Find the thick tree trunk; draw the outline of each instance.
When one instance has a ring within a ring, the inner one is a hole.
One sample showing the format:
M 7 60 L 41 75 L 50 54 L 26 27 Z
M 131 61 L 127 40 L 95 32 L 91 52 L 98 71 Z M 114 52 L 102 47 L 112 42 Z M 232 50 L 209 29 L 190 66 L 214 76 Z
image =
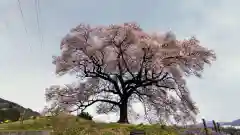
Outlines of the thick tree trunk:
M 128 120 L 128 115 L 127 104 L 127 100 L 126 102 L 122 102 L 120 106 L 119 105 L 120 109 L 120 117 L 118 123 L 129 123 Z

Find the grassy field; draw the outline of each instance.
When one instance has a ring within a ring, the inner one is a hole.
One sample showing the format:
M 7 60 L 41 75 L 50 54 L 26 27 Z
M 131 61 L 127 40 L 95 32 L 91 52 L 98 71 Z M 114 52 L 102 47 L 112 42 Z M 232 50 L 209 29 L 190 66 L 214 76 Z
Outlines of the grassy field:
M 107 123 L 95 123 L 97 122 L 82 119 L 75 116 L 62 114 L 62 115 L 57 116 L 53 117 L 41 117 L 36 119 L 24 120 L 23 124 L 18 121 L 19 122 L 15 122 L 4 124 L 0 124 L 0 132 L 3 131 L 16 131 L 25 130 L 23 131 L 29 130 L 27 131 L 34 130 L 50 130 L 54 131 L 53 135 L 129 135 L 130 131 L 136 129 L 144 130 L 145 131 L 147 135 L 179 135 L 184 131 L 189 131 L 191 130 L 195 132 L 194 130 L 200 130 L 204 133 L 204 129 L 185 129 L 177 127 L 161 125 L 157 124 L 153 125 L 141 125 L 143 124 L 135 125 L 129 124 Z M 183 134 L 186 135 L 186 133 Z
M 58 115 L 60 116 L 52 117 L 44 117 L 32 120 L 25 120 L 22 125 L 20 122 L 14 122 L 6 124 L 0 124 L 0 131 L 7 131 L 11 130 L 15 131 L 24 130 L 52 130 L 54 131 L 54 135 L 87 135 L 85 134 L 94 135 L 129 135 L 129 132 L 134 129 L 138 129 L 145 130 L 147 134 L 148 135 L 177 135 L 177 129 L 172 127 L 163 126 L 157 125 L 141 125 L 143 124 L 137 125 L 126 124 L 108 123 L 95 123 L 95 122 L 82 119 L 78 118 L 74 116 L 64 115 Z

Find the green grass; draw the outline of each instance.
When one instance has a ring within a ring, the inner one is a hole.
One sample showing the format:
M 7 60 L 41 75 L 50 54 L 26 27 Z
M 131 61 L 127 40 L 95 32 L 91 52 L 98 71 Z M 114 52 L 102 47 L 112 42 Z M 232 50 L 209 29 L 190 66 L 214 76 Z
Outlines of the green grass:
M 154 125 L 141 125 L 143 124 L 137 125 L 128 124 L 108 123 L 95 123 L 95 122 L 82 119 L 78 118 L 74 116 L 66 115 L 58 115 L 60 116 L 52 117 L 43 117 L 38 119 L 32 120 L 25 120 L 22 125 L 20 122 L 14 122 L 6 124 L 0 124 L 0 131 L 19 130 L 52 130 L 54 131 L 54 135 L 87 135 L 85 134 L 92 135 L 129 135 L 129 132 L 134 129 L 138 129 L 145 130 L 147 134 L 148 135 L 177 135 L 176 130 L 175 128 L 166 126 Z

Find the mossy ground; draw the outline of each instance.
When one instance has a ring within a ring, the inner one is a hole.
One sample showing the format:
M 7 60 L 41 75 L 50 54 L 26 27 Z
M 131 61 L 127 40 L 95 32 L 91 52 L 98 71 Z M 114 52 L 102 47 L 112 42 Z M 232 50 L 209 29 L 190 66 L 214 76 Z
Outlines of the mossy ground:
M 177 135 L 177 131 L 180 130 L 172 127 L 157 125 L 141 125 L 143 124 L 137 125 L 128 124 L 108 123 L 95 123 L 95 122 L 82 119 L 73 116 L 67 115 L 58 115 L 60 116 L 52 117 L 42 117 L 37 119 L 31 120 L 25 120 L 22 125 L 20 122 L 14 122 L 6 124 L 0 124 L 0 131 L 13 130 L 52 130 L 54 131 L 54 135 L 104 135 L 129 135 L 129 132 L 134 129 L 138 129 L 143 130 L 148 134 L 146 135 Z

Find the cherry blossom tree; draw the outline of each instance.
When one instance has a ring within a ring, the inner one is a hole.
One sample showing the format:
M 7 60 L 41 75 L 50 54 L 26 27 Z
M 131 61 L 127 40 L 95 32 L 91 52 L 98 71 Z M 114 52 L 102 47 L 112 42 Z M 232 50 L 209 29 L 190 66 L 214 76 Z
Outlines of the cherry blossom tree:
M 55 56 L 53 62 L 56 66 L 56 75 L 63 75 L 69 73 L 75 75 L 83 81 L 63 86 L 52 86 L 46 89 L 46 98 L 57 107 L 61 107 L 68 111 L 84 110 L 97 102 L 97 112 L 101 113 L 118 112 L 120 116 L 118 123 L 128 123 L 128 112 L 133 112 L 132 104 L 136 102 L 141 102 L 144 107 L 146 118 L 156 121 L 173 119 L 179 122 L 183 120 L 185 121 L 194 120 L 199 111 L 195 104 L 190 97 L 190 94 L 186 84 L 186 77 L 193 75 L 200 78 L 205 64 L 210 64 L 216 57 L 213 51 L 201 46 L 195 37 L 183 40 L 177 40 L 174 34 L 170 32 L 164 34 L 154 33 L 146 33 L 135 23 L 125 23 L 121 25 L 116 25 L 92 27 L 89 25 L 81 24 L 75 28 L 71 29 L 69 33 L 63 39 L 61 43 L 61 56 Z

